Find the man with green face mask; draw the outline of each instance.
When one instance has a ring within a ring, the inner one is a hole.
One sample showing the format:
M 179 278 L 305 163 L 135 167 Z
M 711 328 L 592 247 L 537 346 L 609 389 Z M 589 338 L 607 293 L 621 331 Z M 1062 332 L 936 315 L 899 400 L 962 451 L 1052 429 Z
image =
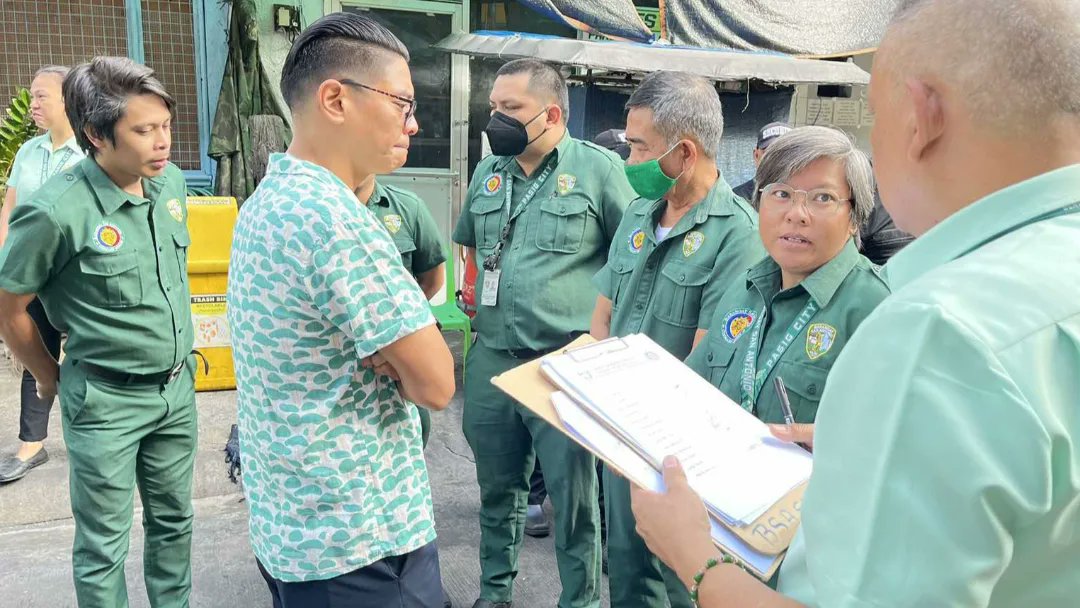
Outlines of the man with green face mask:
M 600 608 L 600 546 L 595 457 L 489 383 L 492 377 L 567 344 L 574 337 L 588 331 L 596 290 L 589 281 L 604 264 L 609 246 L 633 193 L 625 178 L 620 158 L 599 146 L 570 137 L 565 126 L 569 97 L 564 79 L 556 69 L 532 58 L 509 62 L 500 69 L 490 95 L 492 118 L 485 131 L 494 154 L 482 160 L 476 169 L 452 238 L 474 255 L 480 273 L 477 279 L 477 344 L 470 350 L 465 368 L 463 430 L 474 455 L 481 498 L 480 523 L 481 597 L 472 608 L 509 608 L 526 517 L 528 482 L 535 455 L 542 461 L 545 481 L 554 509 L 555 548 L 562 588 L 558 608 Z
M 624 171 L 639 197 L 630 205 L 611 243 L 607 263 L 593 279 L 599 291 L 590 333 L 597 339 L 643 332 L 680 359 L 687 357 L 697 340 L 704 335 L 716 305 L 729 285 L 765 254 L 758 235 L 755 210 L 734 194 L 717 170 L 716 159 L 723 128 L 722 107 L 718 96 L 710 81 L 687 73 L 657 72 L 645 77 L 627 103 L 626 140 L 631 147 Z M 635 530 L 629 482 L 605 467 L 603 478 L 608 532 L 609 582 L 612 608 L 691 607 L 690 595 L 677 576 L 653 557 Z

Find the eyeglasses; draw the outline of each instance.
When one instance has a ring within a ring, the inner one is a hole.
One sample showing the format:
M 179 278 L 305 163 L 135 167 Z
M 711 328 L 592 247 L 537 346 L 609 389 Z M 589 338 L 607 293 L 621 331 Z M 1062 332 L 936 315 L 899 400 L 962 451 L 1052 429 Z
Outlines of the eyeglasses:
M 417 108 L 417 99 L 401 96 L 391 93 L 348 79 L 339 79 L 338 82 L 347 85 L 356 87 L 384 95 L 407 105 L 407 109 L 403 108 L 405 112 L 403 124 L 407 124 L 410 119 L 414 116 Z
M 801 194 L 802 202 L 810 213 L 816 215 L 828 215 L 836 212 L 842 203 L 851 201 L 851 198 L 841 198 L 836 192 L 824 188 L 807 190 L 799 190 L 783 183 L 774 183 L 768 185 L 760 190 L 762 202 L 767 202 L 778 207 L 785 208 L 793 204 Z

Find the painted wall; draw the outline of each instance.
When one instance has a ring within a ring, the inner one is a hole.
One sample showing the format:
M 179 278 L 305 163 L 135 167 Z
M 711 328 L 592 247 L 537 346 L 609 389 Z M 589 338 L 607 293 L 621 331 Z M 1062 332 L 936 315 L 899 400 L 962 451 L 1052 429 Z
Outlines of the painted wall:
M 284 62 L 292 43 L 286 35 L 274 31 L 272 5 L 277 4 L 291 4 L 301 7 L 301 23 L 302 29 L 324 15 L 325 4 L 324 0 L 257 0 L 257 6 L 258 10 L 257 15 L 259 30 L 261 59 L 272 84 L 272 89 L 275 95 L 280 99 L 280 90 L 278 86 Z
M 797 86 L 790 121 L 795 126 L 814 125 L 834 126 L 846 132 L 854 138 L 858 147 L 868 153 L 870 152 L 869 136 L 873 123 L 873 116 L 869 111 L 866 86 L 853 86 L 851 97 L 847 99 L 821 99 L 816 95 L 817 87 L 810 85 Z M 873 53 L 855 56 L 854 63 L 869 73 L 873 60 Z

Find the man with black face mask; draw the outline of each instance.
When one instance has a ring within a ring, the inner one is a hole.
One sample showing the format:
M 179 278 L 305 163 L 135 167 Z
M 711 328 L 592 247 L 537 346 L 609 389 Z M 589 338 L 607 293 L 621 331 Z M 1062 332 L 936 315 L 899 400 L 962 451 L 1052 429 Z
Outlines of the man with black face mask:
M 477 165 L 453 239 L 467 248 L 481 270 L 477 280 L 477 344 L 469 351 L 465 374 L 464 433 L 474 453 L 481 494 L 481 596 L 473 608 L 509 608 L 525 521 L 529 477 L 536 455 L 543 461 L 545 480 L 554 508 L 556 552 L 562 586 L 559 608 L 597 608 L 600 603 L 600 545 L 597 500 L 598 485 L 594 457 L 491 385 L 491 377 L 556 349 L 589 330 L 590 316 L 598 291 L 589 282 L 605 263 L 608 246 L 633 195 L 618 157 L 599 146 L 569 137 L 565 124 L 569 97 L 564 79 L 556 69 L 535 59 L 520 59 L 500 68 L 490 96 L 492 117 L 486 131 L 493 154 Z

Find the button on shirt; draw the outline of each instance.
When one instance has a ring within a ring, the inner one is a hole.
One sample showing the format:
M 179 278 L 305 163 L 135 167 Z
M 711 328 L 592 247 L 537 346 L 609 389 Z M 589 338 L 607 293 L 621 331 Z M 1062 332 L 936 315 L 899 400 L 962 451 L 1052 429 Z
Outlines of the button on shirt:
M 375 214 L 389 234 L 401 255 L 403 266 L 416 278 L 446 262 L 446 256 L 437 225 L 426 204 L 412 192 L 392 186 L 377 183 L 368 204 L 369 209 Z
M 191 352 L 193 337 L 186 255 L 190 240 L 187 228 L 186 187 L 182 172 L 170 163 L 162 176 L 143 180 L 144 198 L 123 192 L 91 158 L 86 158 L 72 169 L 50 180 L 28 200 L 14 207 L 8 241 L 0 252 L 0 288 L 15 294 L 37 293 L 53 325 L 69 335 L 64 349 L 67 357 L 117 371 L 141 374 L 161 373 L 179 365 Z
M 606 265 L 593 279 L 601 295 L 612 301 L 610 333 L 614 337 L 643 332 L 681 360 L 689 354 L 697 329 L 706 327 L 721 296 L 747 269 L 765 255 L 757 229 L 757 213 L 735 195 L 721 177 L 701 201 L 682 217 L 662 240 L 657 240 L 658 223 L 666 207 L 666 200 L 637 199 L 631 204 L 611 244 Z
M 750 269 L 724 297 L 715 310 L 706 337 L 686 360 L 686 364 L 737 403 L 741 403 L 745 360 L 756 328 L 764 323 L 758 335 L 760 342 L 755 370 L 760 371 L 811 299 L 819 309 L 801 329 L 765 378 L 753 408 L 756 416 L 766 423 L 784 423 L 783 412 L 773 386 L 773 378 L 778 375 L 785 383 L 796 422 L 813 424 L 830 369 L 856 329 L 888 294 L 888 289 L 871 262 L 858 253 L 853 241 L 849 241 L 836 256 L 797 285 L 786 290 L 781 290 L 781 268 L 770 256 Z
M 885 275 L 894 293 L 864 322 L 836 362 L 817 419 L 814 468 L 802 508 L 802 523 L 781 571 L 779 591 L 809 605 L 842 608 L 860 606 L 1074 606 L 1080 593 L 1080 538 L 1077 534 L 1080 486 L 1080 213 L 1052 216 L 1080 200 L 1080 165 L 1072 165 L 1017 184 L 984 198 L 941 222 L 890 260 Z
M 397 248 L 377 217 L 334 175 L 324 168 L 285 154 L 273 154 L 263 181 L 241 209 L 235 230 L 229 277 L 228 311 L 236 373 L 244 487 L 249 506 L 251 542 L 256 556 L 274 578 L 288 582 L 329 579 L 391 556 L 414 551 L 436 539 L 417 410 L 405 400 L 394 381 L 360 365 L 362 359 L 434 322 L 427 300 L 402 264 Z
M 26 141 L 16 153 L 6 185 L 16 191 L 16 205 L 27 200 L 50 178 L 74 166 L 86 156 L 79 147 L 74 136 L 70 138 L 59 148 L 54 151 L 49 132 Z
M 501 253 L 499 290 L 496 306 L 479 306 L 474 323 L 479 339 L 490 348 L 501 350 L 541 350 L 566 345 L 572 332 L 588 332 L 597 293 L 590 281 L 606 262 L 607 250 L 627 206 L 636 197 L 625 177 L 622 161 L 613 153 L 594 144 L 574 139 L 567 134 L 531 176 L 526 177 L 514 157 L 489 156 L 479 163 L 469 187 L 464 207 L 453 234 L 454 242 L 475 248 L 478 271 L 476 301 L 483 302 L 484 260 L 494 249 L 507 219 L 504 188 L 513 179 L 511 212 L 515 212 L 532 184 L 542 175 L 545 163 L 554 162 L 554 168 L 514 222 L 513 229 Z

